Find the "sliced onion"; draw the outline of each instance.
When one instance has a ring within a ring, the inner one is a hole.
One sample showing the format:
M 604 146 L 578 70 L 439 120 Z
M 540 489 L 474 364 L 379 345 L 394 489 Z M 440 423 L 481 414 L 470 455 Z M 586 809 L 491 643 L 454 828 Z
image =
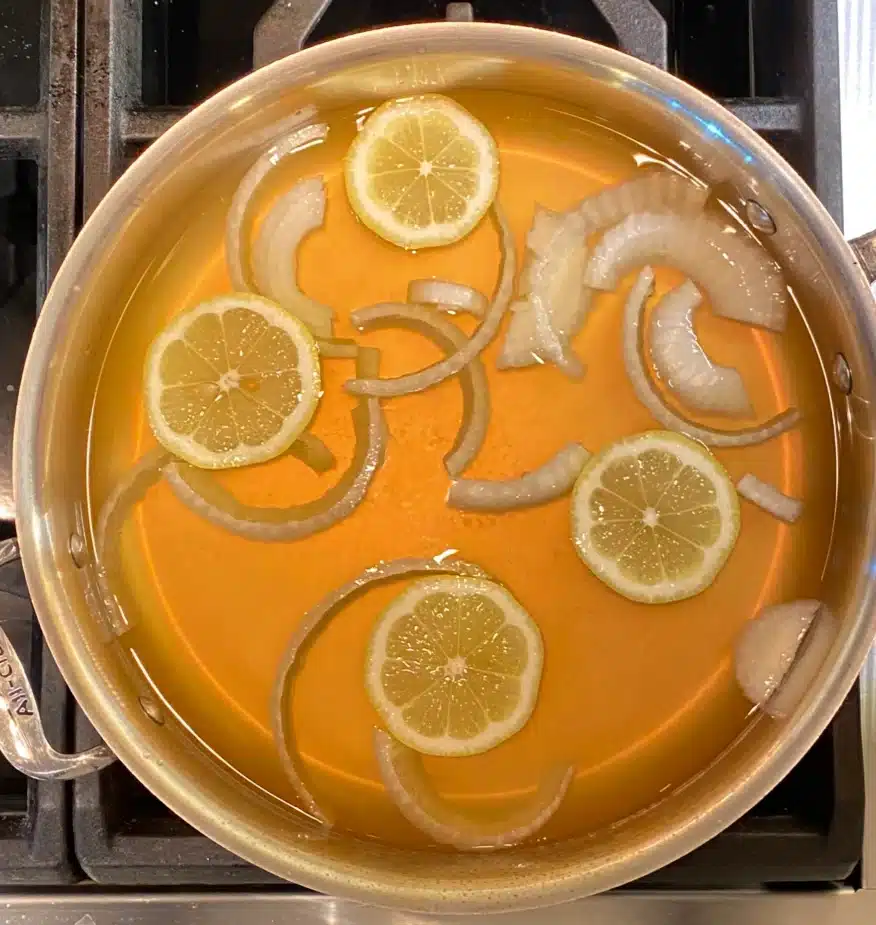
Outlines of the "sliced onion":
M 298 317 L 317 337 L 331 337 L 333 314 L 331 309 L 306 296 L 297 285 L 297 249 L 307 234 L 323 225 L 326 199 L 322 177 L 313 177 L 299 182 L 273 205 L 260 228 L 251 254 L 252 274 L 256 290 Z
M 789 524 L 795 523 L 802 512 L 803 502 L 796 498 L 787 495 L 771 484 L 763 481 L 748 472 L 737 483 L 736 488 L 740 495 L 763 509 L 777 518 Z
M 309 433 L 303 433 L 290 448 L 288 452 L 303 462 L 315 472 L 320 473 L 326 472 L 334 468 L 336 461 L 334 455 L 322 440 L 313 434 Z
M 270 542 L 297 541 L 327 529 L 350 515 L 363 500 L 378 468 L 382 464 L 387 436 L 384 416 L 378 400 L 369 398 L 360 401 L 352 412 L 356 444 L 353 460 L 338 482 L 321 497 L 311 502 L 282 508 L 253 506 L 240 502 L 219 483 L 212 472 L 197 469 L 179 460 L 164 468 L 164 477 L 178 499 L 200 516 L 217 526 L 244 538 Z M 357 356 L 357 369 L 362 372 L 376 371 L 376 351 L 362 348 Z
M 343 338 L 317 338 L 317 345 L 321 356 L 328 358 L 355 359 L 358 355 L 361 349 L 355 340 Z
M 751 412 L 751 404 L 742 377 L 735 368 L 715 364 L 702 348 L 693 326 L 693 313 L 702 300 L 701 293 L 691 281 L 687 281 L 663 297 L 652 312 L 650 326 L 650 354 L 657 374 L 682 403 L 692 410 L 729 414 L 745 414 Z
M 120 636 L 130 628 L 131 624 L 112 587 L 117 586 L 120 569 L 120 538 L 123 525 L 133 507 L 141 501 L 150 488 L 159 481 L 163 468 L 173 459 L 163 447 L 155 447 L 143 455 L 114 486 L 99 512 L 95 532 L 96 582 L 101 602 L 111 629 L 116 636 Z
M 271 712 L 273 733 L 284 770 L 307 810 L 320 820 L 327 823 L 328 818 L 307 787 L 301 773 L 292 735 L 287 722 L 294 672 L 302 652 L 315 634 L 340 606 L 373 583 L 421 573 L 440 573 L 479 577 L 490 577 L 475 564 L 442 556 L 431 559 L 407 558 L 379 564 L 366 570 L 355 578 L 332 591 L 304 615 L 289 642 L 279 666 L 272 696 Z
M 731 431 L 719 430 L 696 424 L 667 406 L 648 375 L 644 358 L 643 327 L 643 315 L 645 303 L 653 289 L 654 273 L 652 267 L 645 267 L 640 273 L 626 301 L 623 334 L 623 354 L 626 371 L 637 397 L 659 423 L 665 428 L 683 433 L 707 446 L 724 447 L 738 447 L 751 445 L 766 441 L 786 431 L 797 424 L 801 417 L 797 409 L 789 409 L 767 421 L 763 425 Z
M 480 358 L 476 356 L 458 373 L 463 395 L 463 417 L 454 445 L 443 460 L 449 475 L 454 476 L 465 470 L 483 445 L 490 419 L 490 397 L 486 373 Z M 381 303 L 351 312 L 350 321 L 361 330 L 392 326 L 408 327 L 430 338 L 449 354 L 464 348 L 469 339 L 457 326 L 428 309 L 419 306 L 399 303 Z
M 777 331 L 784 331 L 790 302 L 787 289 L 778 266 L 761 247 L 712 217 L 701 216 L 693 220 L 682 216 L 647 212 L 632 215 L 608 231 L 593 251 L 585 275 L 585 284 L 597 289 L 612 290 L 629 270 L 647 263 L 673 266 L 692 279 L 709 294 L 713 311 L 720 316 Z
M 395 397 L 425 390 L 455 375 L 483 351 L 495 336 L 511 298 L 516 270 L 516 260 L 513 235 L 505 217 L 498 205 L 494 205 L 493 212 L 499 231 L 502 257 L 499 280 L 489 309 L 480 326 L 462 349 L 432 365 L 414 373 L 390 379 L 353 379 L 344 384 L 347 390 L 355 394 L 368 395 L 379 397 Z
M 247 269 L 248 257 L 244 236 L 251 200 L 267 176 L 282 159 L 313 143 L 324 140 L 328 133 L 328 125 L 319 123 L 302 126 L 277 142 L 256 161 L 243 177 L 232 199 L 226 225 L 226 260 L 232 287 L 239 291 L 254 291 Z
M 374 747 L 381 776 L 389 794 L 407 820 L 438 843 L 449 845 L 461 850 L 498 849 L 518 844 L 539 831 L 557 811 L 574 777 L 574 769 L 568 766 L 552 769 L 544 778 L 533 797 L 506 818 L 496 821 L 482 821 L 471 819 L 444 801 L 436 791 L 425 773 L 421 756 L 382 730 L 376 729 Z
M 599 231 L 617 224 L 630 215 L 643 212 L 661 213 L 665 212 L 683 216 L 695 215 L 701 212 L 709 195 L 709 189 L 669 170 L 650 170 L 642 176 L 605 189 L 583 201 L 577 208 L 578 213 L 585 219 L 591 231 Z
M 573 487 L 578 476 L 591 454 L 580 444 L 570 443 L 540 467 L 518 478 L 506 480 L 457 479 L 453 482 L 448 493 L 447 502 L 450 507 L 465 510 L 510 510 L 543 504 L 567 494 Z
M 480 318 L 484 316 L 489 303 L 484 295 L 472 287 L 441 279 L 420 279 L 409 282 L 407 293 L 407 302 L 431 305 L 444 312 L 466 312 Z
M 835 618 L 821 602 L 814 600 L 798 600 L 793 602 L 767 607 L 745 626 L 736 645 L 735 654 L 736 679 L 744 695 L 754 704 L 773 717 L 788 716 L 802 700 L 817 675 L 836 636 L 837 626 Z
M 583 277 L 587 261 L 587 223 L 577 212 L 559 213 L 538 207 L 527 237 L 527 257 L 521 277 L 519 298 L 514 304 L 509 327 L 497 364 L 499 369 L 527 366 L 537 362 L 552 362 L 574 378 L 584 374 L 583 366 L 569 348 L 570 340 L 583 324 L 590 302 L 590 291 L 583 287 Z

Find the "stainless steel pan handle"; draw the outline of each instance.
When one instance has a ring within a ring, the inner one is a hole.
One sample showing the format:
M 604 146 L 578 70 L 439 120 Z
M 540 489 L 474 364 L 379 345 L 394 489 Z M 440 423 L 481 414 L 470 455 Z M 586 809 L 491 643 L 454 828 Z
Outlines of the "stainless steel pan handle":
M 102 769 L 116 758 L 104 744 L 76 754 L 63 754 L 53 748 L 46 737 L 35 696 L 23 664 L 5 631 L 0 626 L 0 750 L 14 768 L 32 778 L 48 780 L 63 780 L 72 779 Z M 16 540 L 0 541 L 0 566 L 20 558 Z

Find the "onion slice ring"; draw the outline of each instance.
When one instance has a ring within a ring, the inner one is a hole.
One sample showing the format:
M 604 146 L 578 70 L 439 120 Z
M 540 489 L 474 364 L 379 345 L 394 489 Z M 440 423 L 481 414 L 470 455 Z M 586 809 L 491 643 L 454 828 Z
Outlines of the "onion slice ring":
M 381 777 L 392 799 L 407 820 L 438 843 L 450 845 L 461 850 L 493 850 L 516 845 L 541 829 L 558 809 L 574 776 L 574 769 L 569 766 L 555 768 L 548 772 L 533 797 L 504 820 L 487 822 L 474 821 L 446 803 L 435 790 L 425 773 L 421 756 L 378 728 L 374 736 L 374 746 Z
M 296 752 L 291 748 L 294 743 L 287 721 L 294 671 L 307 645 L 317 631 L 349 598 L 359 593 L 373 583 L 400 578 L 411 574 L 434 573 L 454 574 L 475 577 L 489 577 L 479 566 L 460 560 L 448 560 L 442 556 L 431 559 L 409 558 L 385 562 L 367 569 L 356 577 L 332 591 L 305 613 L 293 634 L 280 661 L 271 701 L 272 730 L 284 771 L 308 811 L 323 823 L 328 823 L 328 818 L 306 785 L 300 770 Z
M 407 292 L 407 302 L 412 303 L 430 305 L 441 311 L 451 313 L 466 312 L 480 318 L 484 316 L 489 303 L 486 297 L 476 289 L 465 285 L 441 279 L 418 279 L 409 282 Z
M 453 481 L 447 496 L 448 506 L 461 510 L 488 511 L 511 510 L 543 504 L 569 493 L 582 469 L 591 455 L 584 447 L 577 443 L 570 443 L 555 454 L 552 458 L 536 469 L 517 478 L 506 480 L 459 479 Z
M 612 290 L 629 270 L 647 263 L 670 265 L 681 271 L 709 293 L 712 309 L 719 316 L 780 332 L 785 328 L 790 301 L 787 289 L 778 266 L 763 249 L 737 231 L 727 233 L 728 226 L 711 217 L 703 215 L 693 220 L 681 216 L 646 212 L 631 215 L 606 233 L 593 251 L 585 275 L 585 284 L 595 289 Z
M 663 427 L 682 433 L 708 446 L 721 447 L 742 447 L 764 442 L 786 431 L 796 425 L 801 417 L 800 412 L 792 408 L 781 413 L 761 425 L 733 431 L 720 430 L 696 424 L 668 406 L 651 381 L 644 361 L 643 316 L 645 303 L 654 288 L 654 270 L 647 265 L 640 273 L 628 297 L 625 308 L 623 331 L 623 357 L 626 371 L 637 398 Z
M 317 344 L 320 355 L 327 358 L 356 359 L 361 348 L 354 339 L 342 338 L 335 338 L 317 338 Z
M 669 170 L 654 169 L 647 171 L 644 175 L 607 188 L 581 202 L 576 208 L 577 213 L 585 219 L 591 231 L 599 231 L 617 224 L 631 214 L 645 212 L 660 213 L 665 212 L 683 216 L 691 216 L 702 212 L 709 195 L 709 188 Z
M 837 633 L 837 623 L 831 612 L 818 600 L 796 600 L 765 608 L 743 628 L 735 648 L 735 668 L 737 683 L 747 699 L 773 717 L 779 718 L 789 715 L 804 697 L 821 667 Z
M 248 256 L 243 237 L 243 230 L 248 220 L 251 201 L 267 176 L 281 160 L 307 146 L 324 140 L 328 133 L 328 126 L 321 122 L 300 127 L 276 143 L 257 159 L 244 176 L 233 195 L 226 223 L 226 262 L 232 286 L 236 291 L 254 291 L 247 269 Z
M 261 225 L 252 249 L 251 262 L 253 282 L 256 290 L 299 318 L 317 337 L 330 337 L 332 332 L 333 313 L 330 308 L 312 299 L 301 291 L 297 283 L 297 251 L 304 237 L 324 224 L 326 196 L 322 177 L 312 177 L 299 182 L 274 203 Z
M 662 297 L 651 314 L 649 344 L 651 359 L 658 376 L 684 405 L 695 411 L 741 415 L 751 412 L 751 403 L 741 375 L 735 368 L 718 365 L 711 360 L 701 345 L 693 326 L 693 313 L 703 298 L 694 283 L 689 280 Z
M 503 316 L 511 300 L 516 270 L 516 259 L 513 235 L 502 210 L 495 203 L 492 211 L 498 227 L 502 254 L 499 280 L 489 309 L 481 324 L 463 348 L 455 353 L 420 371 L 390 379 L 355 378 L 345 383 L 345 389 L 354 394 L 381 397 L 396 397 L 422 391 L 456 374 L 481 353 L 497 334 Z
M 458 372 L 463 395 L 463 417 L 454 445 L 444 459 L 445 468 L 451 476 L 456 476 L 468 467 L 483 445 L 490 420 L 490 397 L 486 373 L 480 357 L 476 356 Z M 380 303 L 375 305 L 355 310 L 350 316 L 351 321 L 360 331 L 391 326 L 407 327 L 431 339 L 449 355 L 463 348 L 468 340 L 465 334 L 451 322 L 439 316 L 432 310 L 418 306 L 399 303 Z
M 743 497 L 787 524 L 794 524 L 799 518 L 803 509 L 803 502 L 796 498 L 786 495 L 773 485 L 758 478 L 751 473 L 747 473 L 736 484 L 737 491 Z
M 163 447 L 154 447 L 143 455 L 114 486 L 99 512 L 94 536 L 96 567 L 96 584 L 109 626 L 115 636 L 122 636 L 132 625 L 112 588 L 114 580 L 120 569 L 120 556 L 119 539 L 122 527 L 132 508 L 142 500 L 150 488 L 160 480 L 163 468 L 169 464 L 173 458 Z
M 283 508 L 246 505 L 239 501 L 216 480 L 213 473 L 176 461 L 164 469 L 164 477 L 178 499 L 197 514 L 217 526 L 244 538 L 268 542 L 297 541 L 327 529 L 351 514 L 363 500 L 383 459 L 387 437 L 384 416 L 378 400 L 370 398 L 359 401 L 352 412 L 356 444 L 353 460 L 338 482 L 321 497 L 313 501 Z M 361 348 L 357 356 L 357 368 L 370 373 L 376 366 L 376 351 Z

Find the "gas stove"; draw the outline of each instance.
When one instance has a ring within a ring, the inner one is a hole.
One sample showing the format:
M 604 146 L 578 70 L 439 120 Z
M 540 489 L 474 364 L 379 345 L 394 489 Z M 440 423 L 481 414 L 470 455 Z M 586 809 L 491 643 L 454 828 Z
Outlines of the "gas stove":
M 20 373 L 34 321 L 46 290 L 78 228 L 126 166 L 192 105 L 252 68 L 331 36 L 376 25 L 448 17 L 518 22 L 569 32 L 620 48 L 678 74 L 721 100 L 792 162 L 840 223 L 843 216 L 842 164 L 857 171 L 868 139 L 855 130 L 876 117 L 872 107 L 874 52 L 865 36 L 876 28 L 875 0 L 484 0 L 472 3 L 412 0 L 224 0 L 221 12 L 206 0 L 6 0 L 0 7 L 0 622 L 28 663 L 49 739 L 58 749 L 82 749 L 96 743 L 95 733 L 73 702 L 41 637 L 15 551 L 14 504 L 11 493 L 11 431 Z M 413 917 L 371 910 L 281 883 L 201 836 L 156 800 L 119 763 L 73 784 L 29 781 L 0 759 L 0 904 L 16 922 L 66 922 L 235 921 L 271 922 L 279 919 L 414 921 Z M 558 916 L 594 915 L 597 921 L 661 922 L 684 915 L 693 922 L 767 921 L 876 921 L 876 811 L 876 663 L 872 662 L 824 735 L 787 779 L 738 823 L 690 856 L 620 891 L 563 908 Z M 847 62 L 842 88 L 853 87 L 854 120 L 844 111 L 841 149 L 840 42 Z

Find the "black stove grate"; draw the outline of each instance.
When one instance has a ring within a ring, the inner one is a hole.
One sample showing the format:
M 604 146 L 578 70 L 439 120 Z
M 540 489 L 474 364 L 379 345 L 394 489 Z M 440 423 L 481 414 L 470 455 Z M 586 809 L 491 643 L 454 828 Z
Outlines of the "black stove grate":
M 279 54 L 348 31 L 391 22 L 441 18 L 446 14 L 442 0 L 334 0 L 319 17 L 326 0 L 226 0 L 220 16 L 209 0 L 41 0 L 12 0 L 0 8 L 0 539 L 13 534 L 8 440 L 21 362 L 42 295 L 72 238 L 77 212 L 86 217 L 129 162 L 194 103 L 251 68 Z M 632 51 L 668 67 L 724 101 L 736 114 L 770 140 L 797 168 L 839 220 L 841 196 L 836 11 L 835 0 L 625 0 L 475 0 L 476 18 L 523 22 L 568 31 Z M 82 873 L 99 883 L 129 885 L 265 885 L 276 881 L 210 842 L 171 813 L 118 764 L 78 782 L 72 785 L 28 782 L 9 767 L 0 765 L 0 882 L 64 882 Z M 807 757 L 753 812 L 703 848 L 635 885 L 650 887 L 746 887 L 802 881 L 817 885 L 850 878 L 860 858 L 864 793 L 857 690 Z M 67 746 L 69 697 L 44 646 L 27 599 L 18 562 L 0 567 L 0 620 L 30 664 L 50 739 L 59 747 Z M 95 744 L 95 734 L 79 710 L 74 723 L 76 748 Z M 81 92 L 77 151 L 77 92 Z

